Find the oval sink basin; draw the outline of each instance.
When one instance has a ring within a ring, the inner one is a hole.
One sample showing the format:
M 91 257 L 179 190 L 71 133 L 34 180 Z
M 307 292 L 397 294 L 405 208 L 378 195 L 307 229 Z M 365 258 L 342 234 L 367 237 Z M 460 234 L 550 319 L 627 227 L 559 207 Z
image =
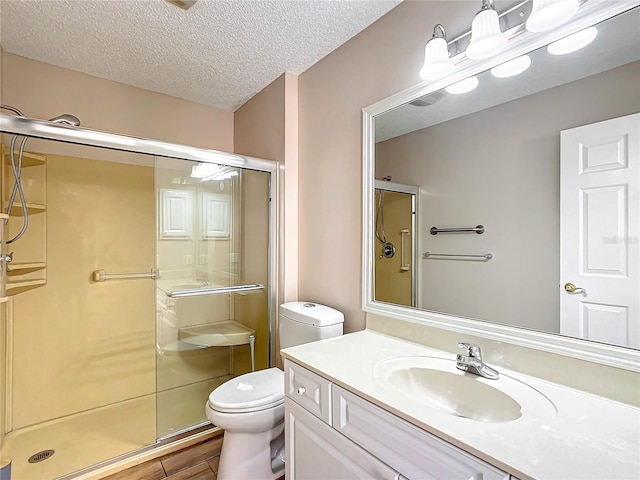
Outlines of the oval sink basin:
M 555 415 L 555 407 L 547 397 L 528 385 L 502 373 L 496 381 L 456 369 L 455 361 L 434 357 L 421 356 L 391 358 L 380 362 L 374 368 L 374 377 L 382 385 L 418 405 L 427 407 L 444 414 L 482 422 L 495 423 L 514 421 L 522 417 L 524 413 L 536 410 L 536 414 Z

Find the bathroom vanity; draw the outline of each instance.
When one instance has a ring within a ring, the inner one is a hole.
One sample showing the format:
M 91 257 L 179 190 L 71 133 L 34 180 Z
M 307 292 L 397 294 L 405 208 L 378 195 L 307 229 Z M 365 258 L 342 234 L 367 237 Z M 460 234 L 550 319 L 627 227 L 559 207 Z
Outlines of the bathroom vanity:
M 591 479 L 637 478 L 640 468 L 640 410 L 503 368 L 497 381 L 456 370 L 454 355 L 368 330 L 328 340 L 282 350 L 285 361 L 285 415 L 287 448 L 286 475 L 289 480 L 314 478 L 331 479 L 353 478 L 408 479 Z

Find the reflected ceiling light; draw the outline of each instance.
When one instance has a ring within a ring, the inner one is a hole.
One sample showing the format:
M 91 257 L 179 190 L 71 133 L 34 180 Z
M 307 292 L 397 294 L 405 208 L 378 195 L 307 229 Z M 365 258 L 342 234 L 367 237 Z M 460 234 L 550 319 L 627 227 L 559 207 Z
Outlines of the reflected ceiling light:
M 553 55 L 563 55 L 572 53 L 585 47 L 594 41 L 598 33 L 597 27 L 590 27 L 568 36 L 551 44 L 547 48 L 548 52 Z
M 531 32 L 544 32 L 560 26 L 570 20 L 578 11 L 580 4 L 580 0 L 533 0 L 532 11 L 526 22 L 526 29 Z
M 209 177 L 215 174 L 219 170 L 219 166 L 217 164 L 207 163 L 203 163 L 192 166 L 190 177 L 192 178 L 196 178 L 200 179 Z
M 446 76 L 454 69 L 454 65 L 449 57 L 448 47 L 446 37 L 446 32 L 444 28 L 441 24 L 437 24 L 434 28 L 432 37 L 427 43 L 425 47 L 425 58 L 423 66 L 419 73 L 421 78 L 428 80 L 434 80 Z
M 529 68 L 531 64 L 531 60 L 528 55 L 524 55 L 499 65 L 491 69 L 491 73 L 494 77 L 501 78 L 507 78 L 512 77 L 524 72 Z
M 451 85 L 445 88 L 446 91 L 451 94 L 462 94 L 467 93 L 475 89 L 479 84 L 479 82 L 476 76 L 472 76 L 465 79 L 461 81 Z
M 507 45 L 508 40 L 501 30 L 500 27 L 498 14 L 494 8 L 493 0 L 483 0 L 481 10 L 477 13 L 472 22 L 471 38 L 470 43 L 466 51 L 466 56 L 471 59 L 484 59 L 495 55 L 502 51 Z

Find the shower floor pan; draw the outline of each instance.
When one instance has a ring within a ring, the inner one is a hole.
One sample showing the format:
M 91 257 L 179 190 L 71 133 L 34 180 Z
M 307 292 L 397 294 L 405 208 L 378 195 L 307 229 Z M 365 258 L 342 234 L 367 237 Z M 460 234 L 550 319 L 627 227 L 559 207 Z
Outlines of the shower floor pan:
M 256 335 L 254 330 L 234 320 L 228 320 L 221 322 L 192 326 L 179 329 L 179 339 L 186 343 L 202 347 L 227 346 L 241 345 L 250 343 L 250 337 Z

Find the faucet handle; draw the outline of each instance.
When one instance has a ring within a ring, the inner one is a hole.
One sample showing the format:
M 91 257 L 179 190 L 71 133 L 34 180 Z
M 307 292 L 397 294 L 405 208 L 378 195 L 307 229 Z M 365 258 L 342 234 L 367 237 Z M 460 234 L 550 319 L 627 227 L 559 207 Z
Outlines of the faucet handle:
M 476 344 L 463 342 L 459 342 L 461 343 L 458 343 L 458 347 L 462 349 L 466 349 L 467 353 L 467 356 L 476 358 L 481 359 L 481 351 L 480 347 Z

